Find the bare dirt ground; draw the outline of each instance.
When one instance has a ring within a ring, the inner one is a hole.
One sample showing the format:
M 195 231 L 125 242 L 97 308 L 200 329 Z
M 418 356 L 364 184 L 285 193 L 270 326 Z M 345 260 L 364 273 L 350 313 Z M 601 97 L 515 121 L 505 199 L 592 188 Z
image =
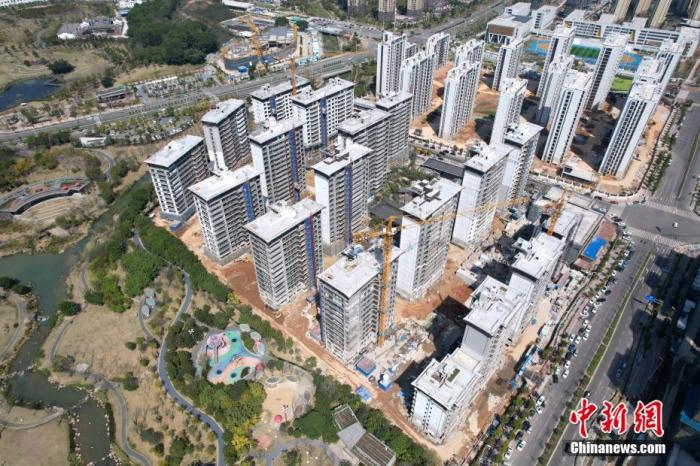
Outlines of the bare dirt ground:
M 460 279 L 456 276 L 456 272 L 467 257 L 467 251 L 450 244 L 445 272 L 442 277 L 431 290 L 422 298 L 419 301 L 411 303 L 399 297 L 396 302 L 395 318 L 397 321 L 403 319 L 412 318 L 420 322 L 425 321 L 429 315 L 446 302 L 455 303 L 464 303 L 471 294 L 472 290 Z M 446 308 L 445 311 L 450 312 Z
M 305 445 L 297 449 L 300 454 L 300 462 L 297 464 L 306 465 L 327 466 L 331 466 L 333 463 L 323 450 L 310 446 Z M 273 466 L 284 466 L 288 464 L 285 459 L 285 453 L 283 453 L 273 460 Z
M 4 430 L 0 439 L 0 457 L 3 464 L 18 466 L 56 466 L 68 464 L 68 422 L 57 419 L 44 425 L 28 430 Z

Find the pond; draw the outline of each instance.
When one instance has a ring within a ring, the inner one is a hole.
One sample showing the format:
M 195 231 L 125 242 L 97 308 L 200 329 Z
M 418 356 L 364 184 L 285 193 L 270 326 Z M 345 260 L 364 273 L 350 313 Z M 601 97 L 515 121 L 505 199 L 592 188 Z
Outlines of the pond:
M 20 104 L 42 99 L 51 95 L 58 91 L 61 87 L 49 79 L 45 78 L 38 78 L 18 82 L 9 86 L 0 93 L 0 111 L 7 109 Z

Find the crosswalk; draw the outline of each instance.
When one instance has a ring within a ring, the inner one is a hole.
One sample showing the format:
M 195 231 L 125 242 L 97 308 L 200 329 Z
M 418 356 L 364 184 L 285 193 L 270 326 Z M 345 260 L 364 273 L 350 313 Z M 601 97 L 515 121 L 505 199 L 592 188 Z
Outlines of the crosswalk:
M 627 227 L 627 231 L 636 238 L 642 239 L 658 245 L 662 245 L 671 249 L 674 249 L 684 244 L 682 241 L 677 240 L 670 238 L 665 237 L 655 233 L 646 231 L 632 227 Z
M 678 208 L 669 201 L 652 200 L 646 203 L 647 206 L 655 209 L 660 210 L 690 219 L 697 221 L 700 221 L 700 217 L 693 213 L 683 209 Z

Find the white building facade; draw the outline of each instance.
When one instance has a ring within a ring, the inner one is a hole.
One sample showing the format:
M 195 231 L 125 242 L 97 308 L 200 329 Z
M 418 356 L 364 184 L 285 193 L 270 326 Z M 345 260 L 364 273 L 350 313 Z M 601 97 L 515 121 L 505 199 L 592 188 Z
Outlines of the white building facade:
M 462 129 L 467 124 L 471 117 L 476 98 L 476 93 L 479 80 L 479 69 L 477 65 L 464 62 L 460 66 L 452 68 L 449 72 L 445 81 L 444 98 L 439 127 L 439 136 L 444 139 L 450 139 Z
M 207 150 L 213 171 L 233 170 L 250 157 L 250 148 L 248 138 L 248 123 L 246 106 L 244 101 L 236 99 L 230 99 L 217 104 L 215 108 L 205 113 L 202 119 L 202 128 L 206 142 Z
M 491 144 L 498 143 L 502 143 L 504 138 L 507 127 L 518 122 L 520 117 L 524 100 L 525 92 L 527 88 L 527 80 L 516 78 L 505 78 L 502 84 L 496 113 L 494 118 L 493 127 L 490 140 Z

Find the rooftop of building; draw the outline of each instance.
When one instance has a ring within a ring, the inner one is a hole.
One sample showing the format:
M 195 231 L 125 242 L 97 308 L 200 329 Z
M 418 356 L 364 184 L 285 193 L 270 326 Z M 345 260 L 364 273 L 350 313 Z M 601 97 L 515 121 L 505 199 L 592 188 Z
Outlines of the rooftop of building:
M 292 97 L 293 102 L 303 105 L 308 105 L 317 101 L 323 98 L 327 98 L 344 91 L 351 90 L 354 86 L 353 82 L 336 77 L 331 79 L 321 88 L 314 90 L 310 87 L 306 87 L 298 92 L 297 95 Z
M 268 83 L 262 85 L 262 86 L 250 93 L 250 96 L 255 99 L 262 100 L 266 100 L 273 96 L 291 92 L 292 88 L 292 84 L 290 80 L 287 80 L 273 86 Z M 308 80 L 302 76 L 297 76 L 297 80 L 296 85 L 298 89 L 309 84 Z
M 259 217 L 246 225 L 246 229 L 259 238 L 268 243 L 273 241 L 305 220 L 320 212 L 324 207 L 309 198 L 305 198 L 294 204 L 290 205 L 283 201 L 279 201 L 270 205 L 267 213 Z
M 365 430 L 359 422 L 351 408 L 346 405 L 342 405 L 333 411 L 333 417 L 339 430 L 338 435 L 340 439 L 350 451 L 357 456 L 361 463 L 366 464 L 382 466 L 390 466 L 394 464 L 396 460 L 396 456 L 393 450 L 387 446 L 373 435 Z
M 169 167 L 191 151 L 195 147 L 203 142 L 203 138 L 198 136 L 191 135 L 187 135 L 169 142 L 166 146 L 160 149 L 145 161 L 149 165 L 165 167 Z
M 642 100 L 651 102 L 658 101 L 661 97 L 663 89 L 661 89 L 657 82 L 641 81 L 637 81 L 633 83 L 628 94 L 627 100 L 628 102 L 632 99 L 637 100 Z
M 553 233 L 561 237 L 567 237 L 572 229 L 574 229 L 580 224 L 582 215 L 576 211 L 567 204 L 563 209 L 554 228 Z M 547 221 L 545 227 L 549 228 L 552 219 L 550 217 Z
M 355 112 L 347 119 L 339 125 L 338 130 L 341 132 L 353 135 L 373 126 L 378 123 L 391 117 L 391 114 L 377 108 L 373 108 L 371 109 L 365 109 Z
M 347 297 L 351 297 L 373 279 L 381 270 L 381 250 L 377 249 L 370 251 L 365 251 L 360 247 L 355 246 L 349 248 L 341 254 L 340 259 L 324 271 L 319 277 L 321 281 L 327 284 Z M 392 261 L 396 260 L 402 252 L 399 248 L 395 247 L 392 250 Z
M 512 299 L 508 285 L 488 275 L 485 280 L 474 291 L 465 305 L 470 309 L 469 313 L 464 317 L 464 321 L 470 326 L 478 329 L 490 336 L 496 335 L 500 327 L 505 327 L 509 325 L 519 306 L 524 303 L 524 299 L 519 301 Z
M 439 178 L 431 181 L 420 181 L 414 184 L 417 193 L 416 197 L 402 207 L 402 212 L 406 214 L 422 220 L 426 219 L 443 206 L 459 193 L 462 187 L 450 181 Z
M 576 22 L 585 21 L 587 20 L 588 11 L 580 9 L 576 9 L 572 11 L 565 17 L 565 21 L 569 21 L 571 22 L 578 21 Z
M 531 19 L 529 16 L 519 15 L 512 15 L 505 13 L 507 14 L 502 14 L 489 21 L 488 25 L 519 28 L 531 21 Z
M 198 197 L 206 201 L 209 201 L 229 191 L 258 176 L 262 173 L 249 164 L 242 167 L 234 171 L 226 170 L 215 174 L 189 187 L 189 190 Z
M 508 126 L 505 133 L 504 140 L 514 142 L 520 145 L 522 145 L 530 141 L 538 135 L 542 131 L 543 127 L 529 122 L 521 121 L 516 123 L 515 123 Z
M 242 107 L 245 107 L 245 103 L 243 100 L 235 99 L 230 99 L 217 103 L 215 108 L 210 110 L 203 115 L 202 120 L 202 124 L 218 124 L 229 116 L 234 112 Z
M 302 127 L 303 123 L 295 121 L 294 119 L 277 120 L 271 118 L 263 122 L 259 125 L 254 132 L 249 135 L 249 139 L 253 142 L 260 144 L 264 144 L 269 141 L 283 134 L 287 133 L 293 129 Z
M 412 385 L 449 410 L 463 398 L 464 394 L 469 391 L 479 378 L 478 370 L 479 362 L 459 348 L 439 362 L 433 359 L 418 377 L 413 381 Z
M 330 176 L 354 162 L 368 155 L 372 151 L 368 147 L 355 143 L 349 143 L 344 146 L 337 144 L 326 152 L 327 156 L 319 162 L 311 167 L 316 172 L 326 176 Z
M 412 99 L 412 93 L 402 90 L 383 97 L 377 100 L 375 104 L 378 108 L 382 108 L 389 109 L 408 100 Z
M 518 78 L 504 78 L 502 81 L 500 92 L 501 95 L 506 94 L 515 94 L 521 91 L 526 90 L 528 81 L 526 79 Z
M 547 235 L 546 232 L 541 232 L 529 241 L 521 238 L 517 240 L 514 246 L 521 251 L 517 256 L 512 268 L 528 275 L 536 279 L 543 277 L 552 269 L 563 251 L 564 243 L 556 237 Z
M 624 48 L 628 41 L 629 37 L 627 34 L 619 33 L 614 33 L 608 35 L 603 42 L 603 45 L 609 47 L 620 47 Z
M 438 159 L 433 156 L 427 159 L 421 166 L 428 169 L 433 170 L 440 174 L 442 177 L 445 173 L 448 177 L 461 179 L 463 176 L 463 166 L 459 165 L 455 162 L 450 162 L 447 160 L 442 160 Z
M 562 86 L 563 88 L 575 90 L 579 90 L 584 91 L 590 84 L 592 75 L 591 73 L 579 71 L 571 69 L 566 74 Z
M 465 161 L 465 167 L 481 173 L 486 173 L 503 160 L 507 152 L 504 151 L 503 145 L 494 146 L 488 145 L 482 142 L 478 142 L 470 147 L 469 151 L 472 156 Z

